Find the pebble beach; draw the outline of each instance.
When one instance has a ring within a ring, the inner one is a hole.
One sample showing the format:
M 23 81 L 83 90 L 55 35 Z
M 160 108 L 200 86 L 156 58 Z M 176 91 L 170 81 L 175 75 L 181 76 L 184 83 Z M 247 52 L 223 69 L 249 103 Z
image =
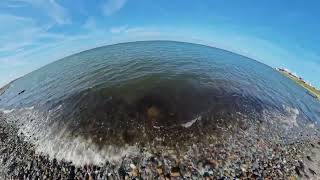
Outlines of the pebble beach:
M 24 140 L 23 136 L 18 134 L 17 129 L 4 121 L 2 116 L 0 123 L 0 158 L 1 166 L 0 171 L 2 179 L 91 179 L 95 179 L 99 180 L 106 179 L 293 179 L 317 179 L 320 174 L 319 169 L 320 139 L 313 139 L 312 141 L 298 142 L 290 144 L 274 144 L 258 139 L 242 144 L 228 145 L 228 141 L 224 144 L 213 144 L 207 147 L 199 145 L 193 145 L 187 153 L 178 155 L 173 149 L 166 152 L 162 152 L 148 153 L 142 148 L 138 154 L 125 156 L 119 161 L 107 161 L 102 165 L 97 165 L 89 164 L 81 166 L 76 166 L 69 162 L 52 158 L 44 154 L 37 153 L 34 146 Z
M 107 179 L 242 179 L 320 179 L 320 128 L 319 103 L 303 89 L 273 69 L 246 57 L 211 47 L 187 43 L 158 41 L 128 43 L 106 46 L 83 52 L 48 65 L 17 80 L 3 93 L 6 88 L 2 89 L 0 104 L 0 179 L 70 179 L 98 180 Z

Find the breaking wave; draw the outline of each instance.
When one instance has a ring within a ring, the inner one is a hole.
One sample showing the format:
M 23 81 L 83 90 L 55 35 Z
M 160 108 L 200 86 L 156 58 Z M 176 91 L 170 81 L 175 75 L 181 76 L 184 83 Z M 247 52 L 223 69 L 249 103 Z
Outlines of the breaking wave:
M 282 139 L 288 142 L 318 130 L 319 115 L 317 111 L 319 104 L 301 88 L 272 69 L 251 59 L 225 51 L 209 47 L 193 44 L 173 42 L 136 42 L 103 47 L 88 51 L 68 57 L 33 72 L 14 82 L 1 97 L 0 108 L 4 120 L 18 128 L 20 135 L 33 144 L 38 152 L 50 155 L 50 157 L 72 161 L 76 166 L 88 163 L 95 164 L 103 164 L 107 159 L 116 161 L 125 156 L 136 153 L 146 146 L 146 154 L 153 148 L 159 150 L 166 150 L 178 146 L 183 151 L 188 151 L 190 146 L 199 143 L 208 145 L 220 141 L 230 142 L 237 134 L 247 134 L 251 137 L 262 136 L 269 140 Z

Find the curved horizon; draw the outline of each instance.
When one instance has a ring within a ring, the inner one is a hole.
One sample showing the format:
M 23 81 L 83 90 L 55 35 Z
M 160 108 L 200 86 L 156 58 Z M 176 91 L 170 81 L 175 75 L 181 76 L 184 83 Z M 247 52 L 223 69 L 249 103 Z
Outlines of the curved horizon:
M 274 0 L 266 2 L 223 2 L 206 0 L 194 2 L 164 1 L 150 3 L 146 0 L 136 2 L 129 0 L 99 0 L 95 2 L 80 0 L 75 4 L 59 0 L 53 0 L 49 2 L 45 0 L 32 1 L 28 0 L 13 1 L 9 0 L 0 1 L 0 19 L 2 23 L 0 27 L 1 38 L 0 53 L 0 86 L 37 69 L 51 62 L 76 53 L 104 45 L 125 42 L 148 40 L 169 40 L 203 44 L 233 52 L 261 62 L 269 66 L 286 68 L 298 75 L 315 86 L 319 88 L 320 84 L 319 78 L 320 74 L 320 50 L 318 44 L 320 40 L 316 35 L 320 30 L 320 26 L 318 22 L 319 12 L 315 7 L 320 6 L 319 2 L 312 1 L 307 3 L 300 2 L 278 1 Z
M 276 68 L 283 68 L 281 67 L 273 67 L 258 60 L 252 58 L 245 55 L 239 54 L 235 52 L 225 49 L 205 44 L 200 43 L 183 41 L 169 40 L 160 40 L 154 39 L 156 40 L 144 40 L 138 41 L 140 40 L 134 41 L 119 42 L 112 44 L 110 44 L 99 46 L 92 48 L 84 50 L 68 55 L 65 56 L 61 58 L 54 60 L 51 62 L 29 72 L 12 80 L 9 81 L 9 82 L 2 85 L 0 85 L 0 88 L 9 84 L 16 80 L 29 74 L 33 72 L 41 69 L 51 64 L 62 60 L 66 58 L 74 56 L 85 52 L 97 49 L 115 45 L 131 43 L 140 42 L 173 42 L 190 44 L 194 44 L 204 46 L 211 48 L 217 49 L 223 51 L 241 56 L 252 60 L 262 64 L 269 67 L 273 69 Z

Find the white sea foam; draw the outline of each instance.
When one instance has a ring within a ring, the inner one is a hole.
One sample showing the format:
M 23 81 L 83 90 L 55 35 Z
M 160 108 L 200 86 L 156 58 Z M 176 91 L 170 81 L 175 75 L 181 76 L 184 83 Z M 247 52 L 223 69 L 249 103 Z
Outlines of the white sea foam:
M 139 152 L 136 146 L 126 146 L 122 148 L 118 148 L 111 146 L 107 146 L 99 147 L 89 139 L 85 139 L 81 136 L 75 137 L 71 135 L 67 128 L 66 123 L 63 129 L 63 124 L 58 124 L 62 122 L 51 123 L 51 119 L 58 115 L 63 107 L 62 104 L 54 109 L 50 110 L 47 115 L 36 110 L 32 107 L 9 111 L 6 115 L 6 120 L 11 123 L 15 123 L 19 128 L 19 134 L 21 133 L 25 135 L 27 141 L 34 144 L 38 153 L 48 154 L 51 158 L 55 158 L 59 160 L 65 159 L 63 160 L 71 161 L 75 165 L 94 164 L 98 165 L 103 164 L 107 161 L 117 161 L 127 155 L 131 155 Z
M 15 109 L 0 109 L 0 111 L 4 113 L 4 114 L 8 114 L 13 112 Z
M 32 107 L 27 107 L 23 109 L 29 110 L 33 110 L 34 108 L 34 106 L 30 106 Z
M 0 111 L 4 113 L 5 114 L 9 114 L 15 111 L 16 110 L 18 110 L 13 108 L 11 109 L 0 109 Z M 30 106 L 32 107 L 28 107 L 20 109 L 19 110 L 19 111 L 24 110 L 33 110 L 34 108 L 34 106 Z
M 283 118 L 282 117 L 282 122 L 288 124 L 288 126 L 293 127 L 293 126 L 297 127 L 299 126 L 297 122 L 297 117 L 298 117 L 300 112 L 299 111 L 298 109 L 292 107 L 286 106 L 284 106 L 284 108 L 287 113 L 287 117 Z
M 299 127 L 298 118 L 298 117 L 300 113 L 298 109 L 296 108 L 283 105 L 284 113 L 277 112 L 265 110 L 263 113 L 265 120 L 273 124 L 275 124 L 280 123 L 283 127 L 288 128 L 290 128 Z
M 51 110 L 46 114 L 44 114 L 31 107 L 18 110 L 7 111 L 8 120 L 15 123 L 19 126 L 19 131 L 26 136 L 31 143 L 35 144 L 37 152 L 47 154 L 52 158 L 56 158 L 59 160 L 64 159 L 68 161 L 72 161 L 75 165 L 94 164 L 102 164 L 107 161 L 117 161 L 127 155 L 138 153 L 137 147 L 133 146 L 126 146 L 120 149 L 112 146 L 107 146 L 99 147 L 89 139 L 86 139 L 80 136 L 76 137 L 72 136 L 66 127 L 67 124 L 58 124 L 64 122 L 56 122 L 52 123 L 51 120 L 59 114 L 63 106 L 61 105 L 56 108 Z M 265 117 L 276 123 L 280 122 L 282 124 L 287 128 L 291 128 L 299 126 L 297 119 L 299 115 L 299 110 L 295 108 L 284 106 L 285 114 L 271 112 Z M 199 116 L 194 119 L 181 125 L 183 128 L 189 128 L 203 118 Z
M 107 160 L 110 161 L 118 161 L 124 156 L 128 154 L 132 154 L 138 151 L 136 147 L 132 146 L 127 146 L 123 148 L 116 148 L 112 146 L 107 146 L 100 148 L 89 140 L 87 140 L 81 137 L 71 138 L 65 136 L 65 134 L 61 134 L 58 136 L 45 138 L 39 141 L 37 145 L 37 151 L 47 154 L 51 157 L 55 157 L 59 160 L 64 159 L 68 161 L 72 161 L 76 165 L 93 164 L 100 165 L 104 164 Z
M 180 125 L 183 127 L 188 128 L 192 126 L 195 122 L 202 119 L 202 117 L 200 116 L 196 117 L 198 118 L 193 119 L 190 121 L 186 123 Z

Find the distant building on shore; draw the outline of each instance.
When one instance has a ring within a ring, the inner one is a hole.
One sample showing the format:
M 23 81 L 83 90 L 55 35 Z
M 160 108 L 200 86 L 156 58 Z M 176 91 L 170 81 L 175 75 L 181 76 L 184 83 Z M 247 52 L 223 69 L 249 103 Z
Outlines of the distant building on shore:
M 303 83 L 307 85 L 312 87 L 318 91 L 320 91 L 320 89 L 319 89 L 315 87 L 310 83 L 306 81 L 302 78 L 297 75 L 297 74 L 292 72 L 289 70 L 285 68 L 274 68 L 280 72 L 284 73 L 292 77 L 296 78 Z

